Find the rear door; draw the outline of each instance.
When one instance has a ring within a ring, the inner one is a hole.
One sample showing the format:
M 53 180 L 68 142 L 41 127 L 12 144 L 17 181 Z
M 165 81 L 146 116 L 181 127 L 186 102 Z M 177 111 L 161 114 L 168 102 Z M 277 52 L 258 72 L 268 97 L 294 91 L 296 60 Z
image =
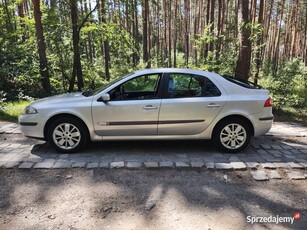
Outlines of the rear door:
M 158 130 L 158 135 L 189 135 L 198 134 L 202 132 L 206 129 L 221 110 L 227 99 L 227 97 L 223 90 L 218 88 L 210 79 L 204 76 L 179 73 L 171 73 L 166 75 L 164 94 L 161 104 L 159 119 Z

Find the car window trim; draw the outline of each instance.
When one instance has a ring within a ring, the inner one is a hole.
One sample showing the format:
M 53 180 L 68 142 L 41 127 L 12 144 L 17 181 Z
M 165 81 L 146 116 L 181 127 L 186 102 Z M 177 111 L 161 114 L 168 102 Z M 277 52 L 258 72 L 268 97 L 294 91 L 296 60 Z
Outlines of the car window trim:
M 220 88 L 216 83 L 206 76 L 197 74 L 185 73 L 169 72 L 164 74 L 165 79 L 164 80 L 164 86 L 162 99 L 174 99 L 191 98 L 204 98 L 221 97 L 223 95 L 223 91 Z M 193 78 L 193 76 L 197 76 L 205 78 L 205 84 L 207 84 L 207 79 L 209 79 L 215 86 L 220 92 L 220 94 L 219 96 L 215 96 L 209 97 L 209 96 L 191 97 L 184 97 L 172 98 L 168 97 L 168 85 L 171 73 L 172 74 L 176 74 L 187 75 L 191 77 L 189 78 Z
M 139 77 L 153 75 L 159 75 L 158 88 L 157 96 L 156 98 L 152 98 L 138 99 L 139 100 L 134 99 L 118 100 L 110 100 L 110 102 L 127 101 L 142 101 L 155 100 L 162 99 L 162 92 L 159 91 L 161 91 L 163 87 L 161 87 L 163 77 L 163 73 L 159 72 L 155 73 L 151 73 L 138 75 L 133 77 L 110 89 L 107 93 L 110 93 L 114 88 L 119 87 L 127 82 Z

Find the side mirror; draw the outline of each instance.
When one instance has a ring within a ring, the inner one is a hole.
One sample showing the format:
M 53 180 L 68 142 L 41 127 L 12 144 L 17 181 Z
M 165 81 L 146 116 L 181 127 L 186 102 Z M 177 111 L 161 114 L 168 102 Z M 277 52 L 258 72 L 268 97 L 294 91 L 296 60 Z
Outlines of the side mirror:
M 100 100 L 104 102 L 106 102 L 110 101 L 110 95 L 107 93 L 108 94 L 104 94 L 102 95 Z

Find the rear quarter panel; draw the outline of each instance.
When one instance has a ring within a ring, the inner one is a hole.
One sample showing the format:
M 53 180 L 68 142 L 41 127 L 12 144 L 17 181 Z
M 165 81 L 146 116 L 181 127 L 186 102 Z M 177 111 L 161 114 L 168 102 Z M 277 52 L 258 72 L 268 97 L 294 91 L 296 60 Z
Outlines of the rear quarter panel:
M 220 112 L 210 125 L 201 135 L 204 138 L 211 138 L 214 128 L 219 121 L 224 118 L 233 115 L 239 115 L 244 117 L 250 120 L 254 127 L 255 136 L 260 135 L 268 131 L 272 125 L 272 121 L 261 122 L 258 118 L 267 117 L 272 117 L 272 107 L 264 107 L 264 103 L 269 97 L 269 91 L 265 89 L 248 89 L 230 82 L 225 79 L 221 77 L 217 79 L 219 80 L 219 84 L 224 88 L 228 95 L 228 99 Z

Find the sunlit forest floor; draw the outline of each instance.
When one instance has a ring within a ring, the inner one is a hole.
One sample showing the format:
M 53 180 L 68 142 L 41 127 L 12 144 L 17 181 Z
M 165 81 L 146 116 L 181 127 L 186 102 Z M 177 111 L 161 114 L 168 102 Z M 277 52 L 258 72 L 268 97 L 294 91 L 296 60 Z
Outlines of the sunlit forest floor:
M 292 225 L 283 223 L 279 224 L 251 224 L 246 221 L 247 216 L 292 216 L 293 210 L 304 210 L 307 184 L 305 180 L 293 181 L 286 179 L 264 182 L 259 182 L 250 179 L 250 171 L 226 172 L 228 180 L 225 180 L 225 172 L 211 171 L 149 170 L 138 171 L 126 170 L 85 170 L 81 169 L 67 170 L 55 170 L 0 170 L 0 229 L 17 229 L 21 226 L 26 229 L 177 229 L 260 229 L 304 229 L 304 212 L 302 212 L 302 219 Z

